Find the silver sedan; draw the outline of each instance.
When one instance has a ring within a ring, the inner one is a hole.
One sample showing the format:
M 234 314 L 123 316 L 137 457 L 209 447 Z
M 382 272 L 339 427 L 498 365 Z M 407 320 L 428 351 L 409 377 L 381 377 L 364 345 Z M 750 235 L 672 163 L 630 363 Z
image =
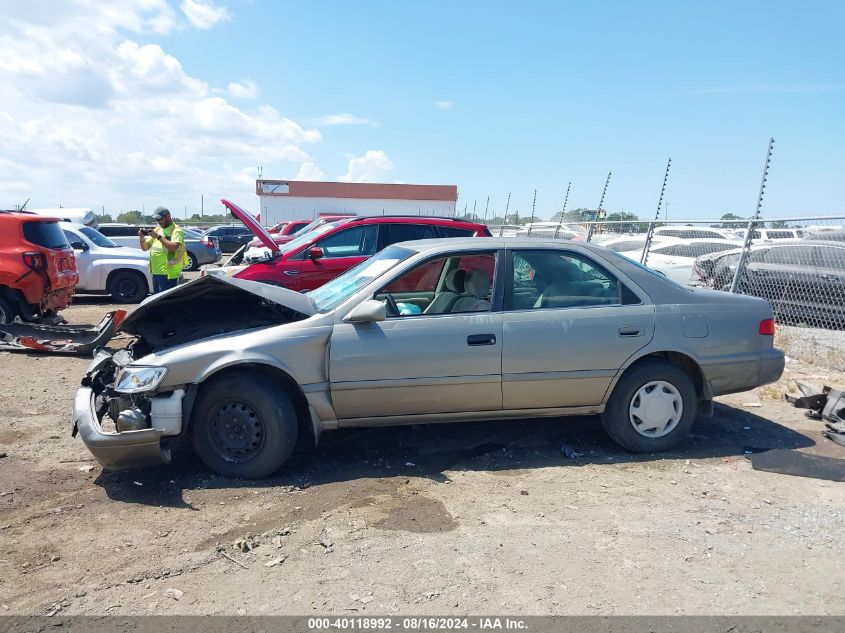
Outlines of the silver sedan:
M 770 304 L 760 299 L 683 287 L 599 245 L 494 238 L 407 242 L 390 247 L 307 295 L 270 285 L 222 277 L 205 277 L 148 299 L 122 324 L 121 330 L 136 337 L 127 351 L 99 353 L 86 373 L 74 403 L 74 429 L 105 468 L 120 469 L 170 461 L 170 445 L 185 437 L 210 469 L 230 477 L 261 478 L 279 469 L 306 435 L 318 441 L 322 432 L 349 427 L 598 414 L 607 433 L 621 446 L 636 453 L 666 450 L 684 440 L 698 414 L 710 414 L 714 396 L 747 390 L 779 379 L 784 366 L 784 354 L 773 347 L 774 326 Z

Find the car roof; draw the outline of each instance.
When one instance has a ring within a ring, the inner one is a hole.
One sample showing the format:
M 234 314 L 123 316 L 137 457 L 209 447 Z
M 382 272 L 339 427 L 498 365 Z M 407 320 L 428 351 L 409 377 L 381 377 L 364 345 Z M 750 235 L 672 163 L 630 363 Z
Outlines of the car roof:
M 444 225 L 461 226 L 476 228 L 484 227 L 485 225 L 478 223 L 445 216 L 422 216 L 400 215 L 384 215 L 380 216 L 356 216 L 339 219 L 357 223 L 403 223 Z

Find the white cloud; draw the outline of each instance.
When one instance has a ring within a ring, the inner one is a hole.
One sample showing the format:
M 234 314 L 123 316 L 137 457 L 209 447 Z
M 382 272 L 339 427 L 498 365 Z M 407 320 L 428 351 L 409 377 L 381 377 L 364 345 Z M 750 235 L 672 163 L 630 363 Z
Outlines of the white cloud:
M 225 7 L 218 7 L 212 2 L 205 2 L 198 0 L 184 0 L 179 6 L 192 26 L 201 30 L 206 30 L 211 28 L 219 22 L 223 21 L 227 21 L 231 19 L 231 15 Z
M 291 163 L 301 165 L 312 161 L 306 146 L 323 141 L 319 130 L 306 128 L 267 104 L 243 109 L 231 102 L 229 95 L 212 93 L 205 79 L 188 74 L 180 61 L 151 39 L 151 34 L 181 28 L 180 18 L 164 0 L 124 0 L 119 3 L 96 0 L 50 3 L 56 10 L 44 11 L 44 2 L 15 3 L 15 11 L 0 11 L 0 81 L 5 89 L 0 105 L 0 207 L 15 204 L 32 195 L 32 207 L 89 206 L 117 211 L 165 203 L 176 208 L 199 206 L 200 193 L 208 201 L 222 196 L 249 201 L 254 194 L 255 167 L 262 164 L 266 173 L 289 173 Z M 316 175 L 317 167 L 301 169 Z M 143 33 L 143 45 L 134 35 Z M 250 90 L 247 80 L 238 84 Z
M 349 125 L 364 125 L 376 127 L 377 123 L 373 119 L 360 117 L 347 113 L 340 113 L 342 114 L 325 115 L 317 120 L 318 125 L 326 126 Z
M 294 180 L 309 181 L 321 181 L 326 180 L 326 174 L 313 162 L 306 161 L 302 163 L 298 172 Z
M 345 182 L 376 182 L 383 181 L 385 175 L 394 169 L 394 165 L 384 151 L 380 150 L 370 150 L 361 156 L 349 156 L 347 171 L 344 175 L 339 176 L 339 180 Z
M 255 81 L 248 79 L 246 79 L 241 82 L 231 82 L 228 84 L 227 91 L 229 95 L 235 98 L 255 98 L 258 94 L 258 87 Z
M 435 105 L 438 109 L 445 110 L 452 110 L 454 103 L 451 101 L 441 100 L 443 101 L 435 101 Z

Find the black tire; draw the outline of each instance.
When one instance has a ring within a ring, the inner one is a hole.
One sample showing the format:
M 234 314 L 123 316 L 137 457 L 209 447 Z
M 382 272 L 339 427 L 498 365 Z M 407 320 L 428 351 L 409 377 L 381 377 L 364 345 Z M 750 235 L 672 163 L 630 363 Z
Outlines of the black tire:
M 198 269 L 199 265 L 197 257 L 191 252 L 187 252 L 186 254 L 189 260 L 188 264 L 183 267 L 183 270 L 188 271 L 194 271 Z
M 657 452 L 670 449 L 682 441 L 690 431 L 696 418 L 697 396 L 695 388 L 689 377 L 679 368 L 665 361 L 656 359 L 645 361 L 629 369 L 618 382 L 601 417 L 602 425 L 607 433 L 617 444 L 633 452 L 642 453 Z M 659 437 L 648 437 L 636 429 L 630 413 L 631 405 L 640 390 L 656 380 L 668 383 L 677 391 L 682 403 L 682 408 L 680 418 L 669 432 Z
M 209 469 L 224 476 L 245 479 L 260 479 L 278 470 L 290 457 L 296 445 L 298 429 L 296 412 L 293 403 L 281 384 L 260 373 L 245 371 L 241 373 L 229 373 L 218 378 L 213 378 L 202 385 L 192 420 L 192 441 L 195 452 Z
M 148 294 L 149 290 L 146 278 L 142 274 L 135 271 L 127 270 L 118 270 L 111 275 L 108 281 L 107 290 L 116 303 L 140 303 Z
M 9 324 L 13 322 L 18 314 L 17 310 L 4 297 L 0 297 L 0 324 Z

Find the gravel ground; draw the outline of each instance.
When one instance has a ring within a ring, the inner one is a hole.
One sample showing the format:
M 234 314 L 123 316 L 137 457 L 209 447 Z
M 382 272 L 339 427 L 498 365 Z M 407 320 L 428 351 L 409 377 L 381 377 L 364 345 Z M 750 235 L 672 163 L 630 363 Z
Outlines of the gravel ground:
M 0 469 L 0 614 L 459 614 L 499 612 L 518 614 L 845 614 L 845 576 L 842 549 L 845 538 L 845 484 L 755 471 L 743 454 L 748 447 L 787 448 L 845 459 L 845 450 L 819 436 L 822 426 L 781 400 L 789 378 L 845 386 L 845 375 L 792 359 L 780 384 L 719 399 L 715 417 L 701 420 L 680 450 L 660 455 L 632 455 L 611 444 L 593 418 L 420 426 L 326 434 L 318 452 L 300 454 L 273 479 L 243 483 L 211 475 L 192 455 L 180 456 L 173 466 L 119 474 L 103 473 L 79 440 L 70 437 L 69 416 L 73 394 L 88 359 L 0 353 Z M 65 314 L 72 323 L 96 323 L 109 306 L 103 298 L 82 298 Z M 564 443 L 579 454 L 571 460 L 560 450 Z

